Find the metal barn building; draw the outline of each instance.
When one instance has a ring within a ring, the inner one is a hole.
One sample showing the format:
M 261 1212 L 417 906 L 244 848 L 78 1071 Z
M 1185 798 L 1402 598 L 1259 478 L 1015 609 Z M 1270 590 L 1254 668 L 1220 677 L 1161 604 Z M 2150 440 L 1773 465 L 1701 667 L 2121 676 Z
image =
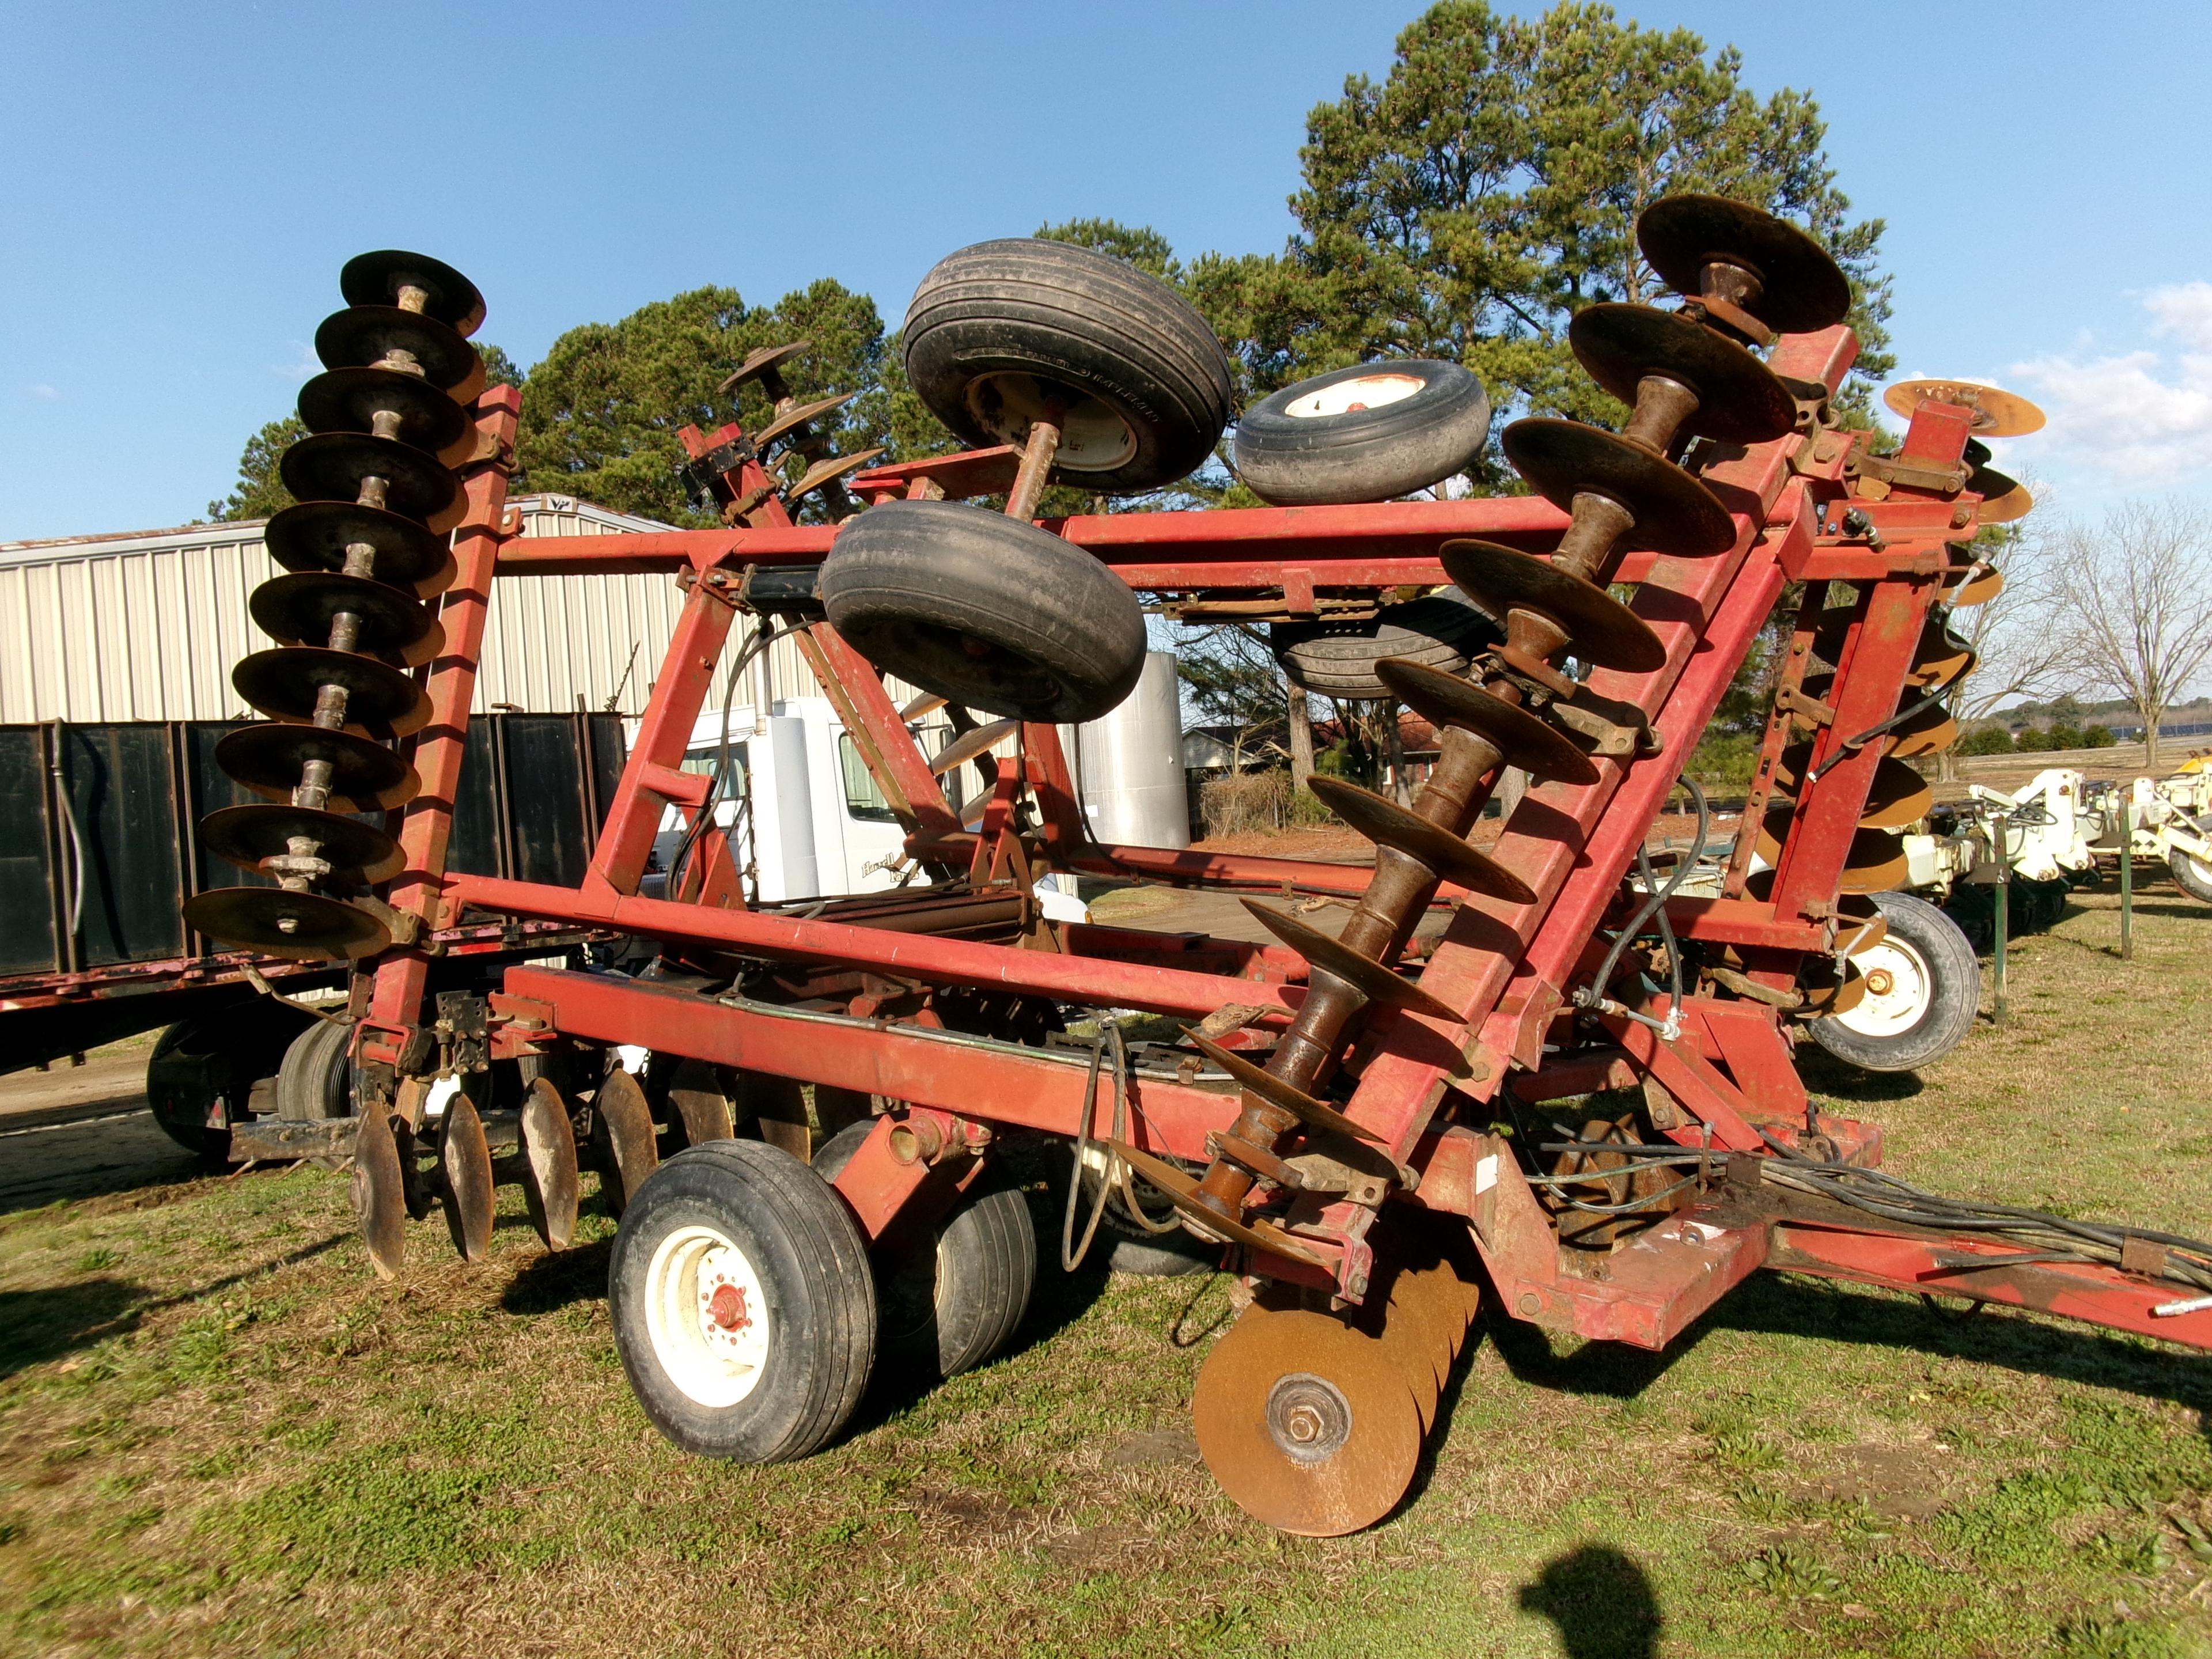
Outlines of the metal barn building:
M 263 544 L 264 520 L 82 538 L 0 544 L 0 723 L 219 720 L 252 717 L 231 689 L 230 670 L 240 659 L 271 643 L 249 618 L 247 598 L 258 584 L 281 573 Z M 511 578 L 496 580 L 476 702 L 479 714 L 505 708 L 545 713 L 607 710 L 633 716 L 641 710 L 683 602 L 672 574 Z M 654 532 L 672 527 L 557 495 L 517 496 L 524 534 L 538 537 Z M 772 700 L 819 694 L 795 647 L 781 641 L 771 650 Z

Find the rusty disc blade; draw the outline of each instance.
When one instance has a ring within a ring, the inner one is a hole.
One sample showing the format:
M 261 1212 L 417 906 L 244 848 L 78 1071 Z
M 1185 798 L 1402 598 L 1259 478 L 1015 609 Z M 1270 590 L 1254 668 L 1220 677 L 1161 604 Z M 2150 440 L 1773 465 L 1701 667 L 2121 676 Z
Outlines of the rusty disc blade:
M 256 624 L 283 644 L 323 647 L 329 639 L 334 617 L 345 613 L 359 619 L 356 650 L 391 659 L 410 668 L 428 661 L 443 652 L 444 629 L 427 607 L 407 590 L 373 580 L 332 572 L 289 573 L 260 584 L 249 598 L 249 611 Z
M 232 671 L 233 689 L 252 708 L 272 717 L 303 724 L 311 721 L 321 688 L 333 684 L 347 690 L 346 728 L 379 739 L 408 735 L 427 724 L 431 711 L 428 695 L 407 673 L 370 656 L 315 647 L 284 647 L 256 653 L 241 659 Z
M 2004 590 L 2005 580 L 2002 572 L 1994 567 L 1984 565 L 1978 568 L 1970 564 L 1960 576 L 1953 578 L 1943 596 L 1943 602 L 1956 611 L 1989 602 Z
M 782 493 L 786 503 L 793 503 L 836 479 L 861 469 L 886 452 L 883 446 L 855 453 L 850 456 L 825 458 L 814 463 L 797 482 L 785 488 Z
M 686 1148 L 710 1141 L 732 1139 L 734 1134 L 735 1115 L 732 1102 L 721 1086 L 714 1067 L 708 1062 L 687 1058 L 678 1063 L 665 1098 Z
M 484 301 L 475 284 L 449 264 L 425 255 L 402 250 L 377 250 L 355 256 L 341 269 L 340 290 L 349 306 L 398 307 L 402 289 L 411 286 L 423 290 L 422 313 L 465 337 L 474 333 L 485 317 Z
M 433 456 L 448 468 L 470 459 L 477 446 L 474 422 L 452 397 L 419 377 L 380 367 L 331 369 L 304 385 L 298 403 L 300 418 L 311 432 L 374 432 L 380 415 L 395 419 L 397 428 L 384 434 Z
M 463 404 L 472 402 L 483 387 L 486 372 L 477 352 L 459 332 L 433 317 L 387 306 L 357 306 L 330 314 L 318 328 L 314 342 L 316 354 L 325 368 L 333 369 L 377 365 L 398 351 L 410 355 L 422 369 L 427 383 Z
M 1591 759 L 1561 731 L 1517 705 L 1497 696 L 1469 680 L 1409 659 L 1385 659 L 1376 664 L 1376 675 L 1398 700 L 1438 726 L 1452 726 L 1474 733 L 1495 748 L 1505 764 L 1521 767 L 1536 780 L 1583 786 L 1596 782 L 1599 775 Z
M 922 692 L 918 694 L 900 710 L 900 718 L 902 723 L 911 724 L 946 706 L 950 701 L 945 695 L 933 692 Z
M 751 438 L 756 448 L 763 450 L 795 428 L 824 415 L 840 409 L 854 401 L 860 395 L 856 392 L 829 396 L 808 404 L 798 404 L 775 416 Z
M 1970 643 L 1948 629 L 1938 617 L 1930 617 L 1917 650 L 1914 661 L 1906 676 L 1907 684 L 1930 691 L 1939 690 L 1971 672 L 1978 659 Z
M 533 1226 L 550 1249 L 566 1249 L 573 1237 L 579 1205 L 580 1169 L 574 1136 L 565 1103 L 550 1079 L 535 1078 L 521 1105 L 520 1118 L 525 1200 Z
M 1539 493 L 1570 512 L 1576 495 L 1587 492 L 1606 495 L 1627 511 L 1634 521 L 1619 544 L 1682 556 L 1703 556 L 1723 552 L 1735 542 L 1735 526 L 1728 511 L 1707 487 L 1666 458 L 1614 434 L 1573 421 L 1528 416 L 1507 426 L 1501 439 L 1507 459 Z
M 1886 755 L 1877 763 L 1858 822 L 1860 827 L 1899 830 L 1925 817 L 1933 805 L 1932 789 L 1917 771 L 1905 762 Z M 1784 750 L 1774 775 L 1777 785 L 1793 797 L 1802 793 L 1801 781 L 1810 759 L 1811 743 L 1805 740 Z
M 1368 839 L 1407 855 L 1435 875 L 1471 890 L 1522 904 L 1534 903 L 1535 894 L 1522 879 L 1461 837 L 1385 798 L 1338 778 L 1316 774 L 1308 786 L 1328 809 Z
M 1919 380 L 1897 383 L 1886 389 L 1882 398 L 1887 408 L 1908 421 L 1923 402 L 1936 402 L 1966 408 L 1972 416 L 1972 432 L 1979 438 L 2021 436 L 2038 431 L 2046 423 L 2044 412 L 2029 400 L 1989 386 L 1934 380 Z
M 1568 651 L 1587 663 L 1632 673 L 1650 673 L 1665 665 L 1666 649 L 1646 623 L 1601 587 L 1546 560 L 1480 539 L 1443 543 L 1439 557 L 1456 586 L 1503 627 L 1512 608 L 1534 611 L 1555 622 L 1569 637 Z
M 1328 1259 L 1266 1220 L 1232 1220 L 1221 1216 L 1196 1199 L 1199 1181 L 1177 1167 L 1119 1141 L 1109 1141 L 1109 1148 L 1183 1214 L 1196 1222 L 1209 1235 L 1227 1242 L 1316 1267 L 1328 1267 Z
M 1701 292 L 1703 267 L 1717 259 L 1738 264 L 1760 278 L 1762 293 L 1742 307 L 1779 333 L 1797 333 L 1826 328 L 1844 319 L 1851 303 L 1848 280 L 1830 254 L 1807 233 L 1786 221 L 1733 199 L 1698 192 L 1663 197 L 1640 214 L 1637 225 L 1638 243 L 1652 268 L 1672 289 L 1693 297 Z
M 197 830 L 203 847 L 242 869 L 258 871 L 264 859 L 287 854 L 291 839 L 303 837 L 319 843 L 317 855 L 339 871 L 369 884 L 387 880 L 404 866 L 404 856 L 396 841 L 378 827 L 357 817 L 276 803 L 252 803 L 221 809 L 202 819 Z
M 357 1124 L 349 1194 L 373 1267 L 380 1279 L 393 1279 L 404 1263 L 406 1218 L 404 1175 L 387 1109 L 373 1103 Z
M 957 738 L 928 763 L 931 774 L 940 775 L 983 755 L 1018 732 L 1022 723 L 1018 719 L 1008 718 L 981 726 Z
M 635 1080 L 628 1072 L 618 1068 L 610 1073 L 595 1097 L 593 1140 L 601 1174 L 601 1188 L 613 1215 L 620 1216 L 643 1182 L 658 1167 L 659 1155 L 656 1134 L 647 1099 Z
M 1805 999 L 1796 1012 L 1804 1017 L 1824 1018 L 1846 1012 L 1863 1000 L 1869 988 L 1864 972 L 1848 958 L 1840 963 L 1830 957 L 1808 960 L 1798 986 Z
M 1456 1278 L 1446 1262 L 1431 1261 L 1404 1262 L 1392 1277 L 1382 1311 L 1382 1337 L 1387 1344 L 1400 1344 L 1408 1353 L 1418 1355 L 1427 1370 L 1432 1392 L 1442 1390 L 1448 1379 L 1466 1333 L 1465 1304 Z
M 2027 515 L 2034 507 L 2034 497 L 2027 486 L 1993 468 L 1981 467 L 1970 477 L 1966 488 L 1984 497 L 1976 512 L 1980 524 L 2011 523 Z
M 387 948 L 392 939 L 384 922 L 364 908 L 319 894 L 265 887 L 211 890 L 191 896 L 180 908 L 189 927 L 227 945 L 295 960 L 311 961 L 357 960 Z
M 780 370 L 782 365 L 811 348 L 811 340 L 802 339 L 784 345 L 760 348 L 749 354 L 736 371 L 724 380 L 718 386 L 718 393 L 726 395 L 748 381 Z
M 456 1092 L 448 1102 L 440 1136 L 438 1156 L 442 1189 L 441 1194 L 453 1247 L 466 1261 L 479 1261 L 487 1255 L 493 1225 L 495 1196 L 494 1175 L 487 1141 L 477 1110 L 465 1092 Z
M 1216 1345 L 1198 1376 L 1193 1403 L 1194 1429 L 1207 1467 L 1225 1493 L 1255 1520 L 1306 1536 L 1339 1536 L 1382 1520 L 1404 1496 L 1417 1467 L 1423 1436 L 1415 1402 L 1399 1364 L 1381 1342 L 1328 1315 L 1302 1309 L 1272 1309 L 1255 1303 Z
M 289 802 L 308 762 L 321 761 L 333 769 L 330 810 L 362 812 L 399 807 L 420 792 L 420 780 L 411 767 L 394 751 L 364 737 L 287 721 L 236 727 L 217 742 L 214 756 L 217 767 L 227 775 L 267 799 Z
M 1656 374 L 1688 388 L 1698 398 L 1698 406 L 1680 424 L 1680 432 L 1729 443 L 1752 444 L 1773 440 L 1794 429 L 1796 402 L 1780 379 L 1751 352 L 1686 315 L 1634 304 L 1601 303 L 1585 307 L 1570 322 L 1570 343 L 1577 359 L 1603 390 L 1633 408 L 1643 378 Z
M 281 480 L 297 500 L 359 503 L 363 479 L 382 477 L 386 486 L 385 508 L 419 523 L 434 534 L 450 531 L 465 515 L 466 503 L 456 477 L 434 456 L 401 442 L 361 433 L 332 432 L 309 436 L 288 447 L 279 463 Z
M 1839 880 L 1838 892 L 1863 894 L 1890 890 L 1907 884 L 1910 872 L 1901 836 L 1890 831 L 1863 828 L 1855 832 Z
M 1185 1033 L 1203 1054 L 1261 1100 L 1293 1115 L 1310 1128 L 1379 1143 L 1380 1136 L 1333 1108 L 1269 1073 L 1244 1057 L 1217 1043 L 1194 1028 Z
M 418 598 L 428 599 L 448 587 L 458 571 L 447 539 L 401 514 L 349 501 L 299 501 L 270 519 L 264 532 L 269 553 L 276 562 L 291 571 L 343 570 L 350 545 L 363 545 L 370 550 L 372 574 L 380 581 L 411 588 Z
M 1958 724 L 1937 698 L 1924 699 L 1908 718 L 1891 728 L 1885 735 L 1887 753 L 1901 757 L 1937 753 L 1949 747 L 1958 736 Z
M 1285 914 L 1248 897 L 1242 901 L 1245 908 L 1285 945 L 1304 957 L 1314 969 L 1334 976 L 1371 1000 L 1455 1024 L 1463 1023 L 1458 1014 L 1412 981 L 1400 976 L 1384 963 L 1363 955 Z

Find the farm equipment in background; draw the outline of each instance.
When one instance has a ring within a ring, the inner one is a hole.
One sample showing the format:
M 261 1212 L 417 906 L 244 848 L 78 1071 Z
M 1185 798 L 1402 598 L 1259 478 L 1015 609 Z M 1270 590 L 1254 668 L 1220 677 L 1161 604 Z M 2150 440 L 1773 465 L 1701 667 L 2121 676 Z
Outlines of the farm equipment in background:
M 2121 847 L 2123 823 L 2131 855 L 2164 864 L 2181 891 L 2203 902 L 2212 903 L 2212 757 L 2194 756 L 2174 775 L 2160 781 L 2140 776 L 2123 793 L 2117 785 L 2105 785 L 2093 798 L 2104 822 L 2093 849 L 2101 856 L 2116 858 Z
M 410 1219 L 440 1208 L 463 1255 L 484 1255 L 497 1183 L 515 1183 L 549 1246 L 569 1238 L 585 1164 L 617 1214 L 609 1309 L 630 1383 L 661 1431 L 690 1451 L 765 1462 L 805 1455 L 839 1431 L 878 1366 L 945 1375 L 988 1359 L 1021 1322 L 1037 1256 L 1029 1208 L 1000 1173 L 1006 1146 L 1039 1133 L 1072 1145 L 1061 1261 L 1081 1259 L 1076 1204 L 1119 1194 L 1125 1218 L 1212 1240 L 1249 1294 L 1200 1372 L 1192 1407 L 1207 1467 L 1247 1511 L 1293 1533 L 1340 1534 L 1380 1520 L 1403 1498 L 1485 1288 L 1507 1317 L 1658 1349 L 1761 1266 L 2033 1308 L 2212 1346 L 2212 1249 L 2160 1235 L 1941 1200 L 1880 1172 L 1881 1129 L 1817 1110 L 1791 1062 L 1794 1031 L 1869 994 L 1863 963 L 1894 932 L 1912 793 L 1892 763 L 1948 740 L 1937 692 L 1970 661 L 1942 619 L 1990 579 L 1963 549 L 2000 491 L 1969 446 L 2039 424 L 2033 409 L 1990 388 L 1918 381 L 1889 393 L 1908 425 L 1897 453 L 1877 458 L 1835 412 L 1856 349 L 1844 274 L 1802 231 L 1726 199 L 1685 195 L 1646 210 L 1638 245 L 1680 306 L 1589 305 L 1570 331 L 1577 361 L 1632 411 L 1622 434 L 1559 419 L 1516 420 L 1501 441 L 1533 494 L 1491 499 L 1384 500 L 1467 470 L 1485 441 L 1467 380 L 1443 364 L 1376 362 L 1291 388 L 1250 415 L 1236 453 L 1266 508 L 1032 517 L 1048 481 L 1114 494 L 1158 489 L 1207 459 L 1231 413 L 1230 365 L 1195 310 L 1133 267 L 1067 244 L 1006 240 L 955 252 L 926 276 L 902 330 L 910 382 L 969 451 L 844 473 L 860 511 L 805 526 L 789 510 L 830 459 L 788 480 L 738 426 L 684 439 L 719 529 L 530 544 L 501 529 L 517 393 L 474 396 L 472 287 L 434 261 L 390 252 L 354 262 L 318 347 L 355 398 L 312 401 L 311 436 L 285 457 L 309 578 L 256 608 L 283 645 L 239 665 L 240 689 L 276 720 L 227 743 L 267 806 L 217 826 L 283 885 L 197 898 L 195 925 L 270 948 L 349 960 L 352 1118 L 316 1127 L 320 1151 L 351 1153 L 355 1201 L 379 1272 L 401 1269 Z M 1322 779 L 1328 805 L 1377 844 L 1371 867 L 1097 842 L 1088 832 L 1056 727 L 1112 708 L 1144 668 L 1143 596 L 1300 626 L 1450 584 L 1491 625 L 1437 639 L 1402 611 L 1388 618 L 1413 647 L 1363 665 L 1442 732 L 1437 765 L 1409 805 Z M 447 833 L 491 580 L 645 568 L 673 573 L 687 599 L 586 874 L 570 885 L 451 872 Z M 793 637 L 905 833 L 902 886 L 860 895 L 748 905 L 715 807 L 741 779 L 683 766 L 702 708 L 775 636 Z M 1690 896 L 1640 857 L 1651 823 L 1786 582 L 1806 588 L 1746 816 L 1715 894 Z M 616 969 L 510 968 L 493 994 L 425 996 L 431 929 L 466 910 L 615 930 L 638 943 Z M 1276 945 L 1054 921 L 1036 897 L 1045 872 L 1239 890 Z M 881 674 L 920 684 L 963 733 L 928 756 Z M 1508 767 L 1533 780 L 1486 852 L 1465 837 Z M 667 809 L 689 826 L 658 899 L 639 895 Z M 967 823 L 937 781 L 958 765 L 987 784 Z M 1335 935 L 1258 896 L 1322 901 L 1344 915 Z M 1188 1025 L 1176 1042 L 1127 1041 L 1130 1011 Z

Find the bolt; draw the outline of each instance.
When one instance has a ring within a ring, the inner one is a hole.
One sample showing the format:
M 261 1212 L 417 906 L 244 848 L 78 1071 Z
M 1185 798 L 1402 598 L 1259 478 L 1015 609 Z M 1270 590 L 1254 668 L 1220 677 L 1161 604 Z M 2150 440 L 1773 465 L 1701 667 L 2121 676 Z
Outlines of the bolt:
M 1295 1408 L 1289 1413 L 1285 1422 L 1285 1431 L 1292 1440 L 1303 1444 L 1311 1443 L 1319 1438 L 1323 1427 L 1318 1413 L 1310 1407 L 1301 1406 Z
M 1525 1291 L 1520 1294 L 1517 1303 L 1518 1309 L 1522 1314 L 1534 1316 L 1540 1308 L 1540 1299 L 1534 1291 Z

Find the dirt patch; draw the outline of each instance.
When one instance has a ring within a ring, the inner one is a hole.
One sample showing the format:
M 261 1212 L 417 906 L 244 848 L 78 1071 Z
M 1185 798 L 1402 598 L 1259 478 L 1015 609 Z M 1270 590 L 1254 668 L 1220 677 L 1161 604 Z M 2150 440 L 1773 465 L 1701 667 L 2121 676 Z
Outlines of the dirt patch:
M 1105 1453 L 1104 1462 L 1109 1468 L 1139 1468 L 1197 1464 L 1201 1459 L 1196 1438 L 1188 1427 L 1165 1429 L 1127 1435 Z
M 1862 1501 L 1876 1515 L 1893 1520 L 1923 1520 L 1939 1512 L 1948 1504 L 1947 1486 L 1955 1459 L 1931 1443 L 1899 1445 L 1862 1443 L 1839 1449 L 1838 1467 L 1817 1488 L 1822 1497 L 1841 1502 Z

